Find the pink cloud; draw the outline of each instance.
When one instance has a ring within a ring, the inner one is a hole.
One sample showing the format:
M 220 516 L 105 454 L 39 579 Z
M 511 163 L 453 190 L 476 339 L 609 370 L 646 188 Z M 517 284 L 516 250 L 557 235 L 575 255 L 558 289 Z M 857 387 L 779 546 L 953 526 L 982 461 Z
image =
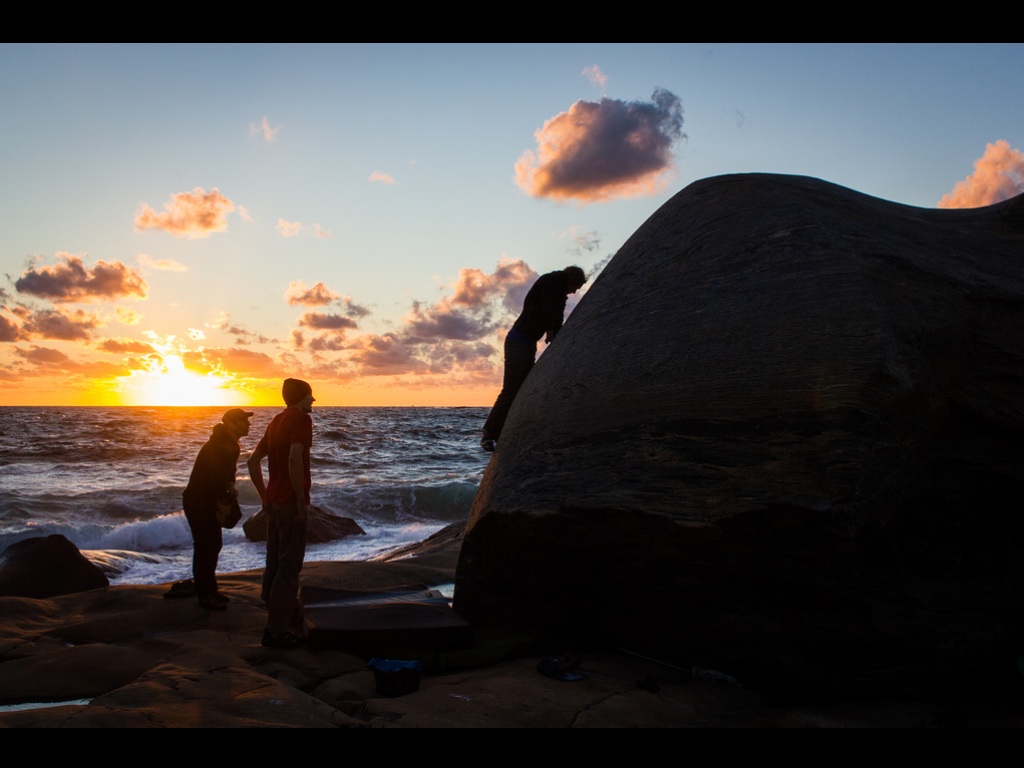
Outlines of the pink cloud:
M 940 208 L 976 208 L 994 204 L 1018 195 L 1024 192 L 1024 153 L 1011 147 L 1007 141 L 999 140 L 992 144 L 987 144 L 984 155 L 974 163 L 975 171 L 954 186 L 953 190 L 942 197 L 936 205 Z
M 685 137 L 681 129 L 683 121 L 680 99 L 666 89 L 656 89 L 650 102 L 627 102 L 603 98 L 598 102 L 577 101 L 569 110 L 550 119 L 535 134 L 538 144 L 537 152 L 526 151 L 515 164 L 516 183 L 531 196 L 585 202 L 598 202 L 616 198 L 655 193 L 663 188 L 674 165 L 672 150 L 676 142 Z
M 583 68 L 581 74 L 585 76 L 593 83 L 604 89 L 607 83 L 607 76 L 601 71 L 597 64 Z
M 273 142 L 277 137 L 282 127 L 272 128 L 269 123 L 268 119 L 265 115 L 259 124 L 250 123 L 250 135 L 261 135 L 266 142 Z

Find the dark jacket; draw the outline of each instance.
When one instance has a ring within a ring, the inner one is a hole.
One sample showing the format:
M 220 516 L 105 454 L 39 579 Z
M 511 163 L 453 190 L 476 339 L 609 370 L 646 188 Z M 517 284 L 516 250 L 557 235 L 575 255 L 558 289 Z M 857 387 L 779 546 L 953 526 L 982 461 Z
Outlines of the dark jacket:
M 562 270 L 540 276 L 526 295 L 522 312 L 512 326 L 536 343 L 546 334 L 549 342 L 553 340 L 563 323 L 568 292 L 568 278 Z
M 240 447 L 238 441 L 229 432 L 225 424 L 219 423 L 214 426 L 210 439 L 201 448 L 195 462 L 187 485 L 183 493 L 183 506 L 186 511 L 208 511 L 216 513 L 217 501 L 231 499 L 230 489 L 235 480 Z

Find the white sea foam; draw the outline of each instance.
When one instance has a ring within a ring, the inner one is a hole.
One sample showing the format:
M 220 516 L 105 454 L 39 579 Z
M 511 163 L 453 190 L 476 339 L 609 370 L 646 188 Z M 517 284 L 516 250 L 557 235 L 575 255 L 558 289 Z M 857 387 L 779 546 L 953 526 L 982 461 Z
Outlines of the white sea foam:
M 36 408 L 0 407 L 0 468 L 0 551 L 20 539 L 57 534 L 67 537 L 105 570 L 113 583 L 162 583 L 188 577 L 191 570 L 191 532 L 181 510 L 181 495 L 196 455 L 223 411 L 217 408 Z M 333 514 L 354 518 L 367 534 L 307 547 L 307 560 L 366 560 L 402 545 L 423 540 L 447 524 L 466 518 L 489 455 L 478 450 L 479 431 L 488 410 L 480 408 L 326 408 L 314 408 L 313 486 L 312 503 Z M 223 532 L 224 544 L 218 566 L 220 573 L 263 568 L 265 544 L 247 541 L 241 524 Z M 245 471 L 244 461 L 278 408 L 255 408 L 250 435 L 243 439 L 237 484 L 244 518 L 259 510 L 259 499 Z

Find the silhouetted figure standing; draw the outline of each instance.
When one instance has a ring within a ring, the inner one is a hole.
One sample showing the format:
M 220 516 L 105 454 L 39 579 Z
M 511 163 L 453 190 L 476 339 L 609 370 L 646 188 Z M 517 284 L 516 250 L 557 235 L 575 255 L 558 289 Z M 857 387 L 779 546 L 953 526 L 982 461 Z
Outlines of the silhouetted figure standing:
M 216 569 L 222 545 L 222 528 L 218 515 L 218 503 L 230 504 L 237 499 L 236 475 L 237 463 L 240 453 L 239 439 L 249 434 L 249 420 L 254 413 L 235 408 L 227 411 L 213 428 L 211 436 L 199 451 L 183 495 L 183 508 L 193 536 L 193 577 L 196 594 L 201 606 L 209 610 L 225 610 L 228 598 L 217 590 Z
M 480 445 L 486 451 L 493 451 L 515 397 L 536 361 L 537 343 L 543 336 L 549 345 L 563 325 L 567 297 L 586 284 L 586 274 L 579 266 L 571 266 L 558 271 L 545 274 L 538 278 L 525 297 L 522 311 L 505 338 L 503 386 L 485 422 Z
M 310 453 L 312 442 L 312 404 L 315 400 L 310 385 L 304 381 L 289 378 L 283 382 L 282 395 L 287 407 L 272 420 L 248 461 L 247 466 L 254 485 L 261 498 L 268 522 L 266 564 L 262 582 L 262 598 L 267 605 L 268 617 L 262 640 L 264 647 L 295 648 L 304 641 L 302 636 L 290 630 L 298 608 L 299 577 L 304 561 L 311 482 Z M 268 459 L 269 481 L 265 485 L 261 463 L 264 458 Z

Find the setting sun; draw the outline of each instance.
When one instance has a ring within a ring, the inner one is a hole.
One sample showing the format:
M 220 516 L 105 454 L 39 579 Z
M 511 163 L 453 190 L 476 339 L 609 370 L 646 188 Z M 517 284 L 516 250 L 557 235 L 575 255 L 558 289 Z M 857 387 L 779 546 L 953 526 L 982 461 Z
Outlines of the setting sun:
M 128 405 L 169 406 L 248 405 L 248 396 L 237 388 L 237 382 L 231 377 L 215 372 L 202 374 L 186 368 L 181 358 L 175 355 L 165 355 L 159 364 L 147 369 L 133 370 L 129 376 L 117 379 L 118 387 L 122 392 L 122 401 Z

